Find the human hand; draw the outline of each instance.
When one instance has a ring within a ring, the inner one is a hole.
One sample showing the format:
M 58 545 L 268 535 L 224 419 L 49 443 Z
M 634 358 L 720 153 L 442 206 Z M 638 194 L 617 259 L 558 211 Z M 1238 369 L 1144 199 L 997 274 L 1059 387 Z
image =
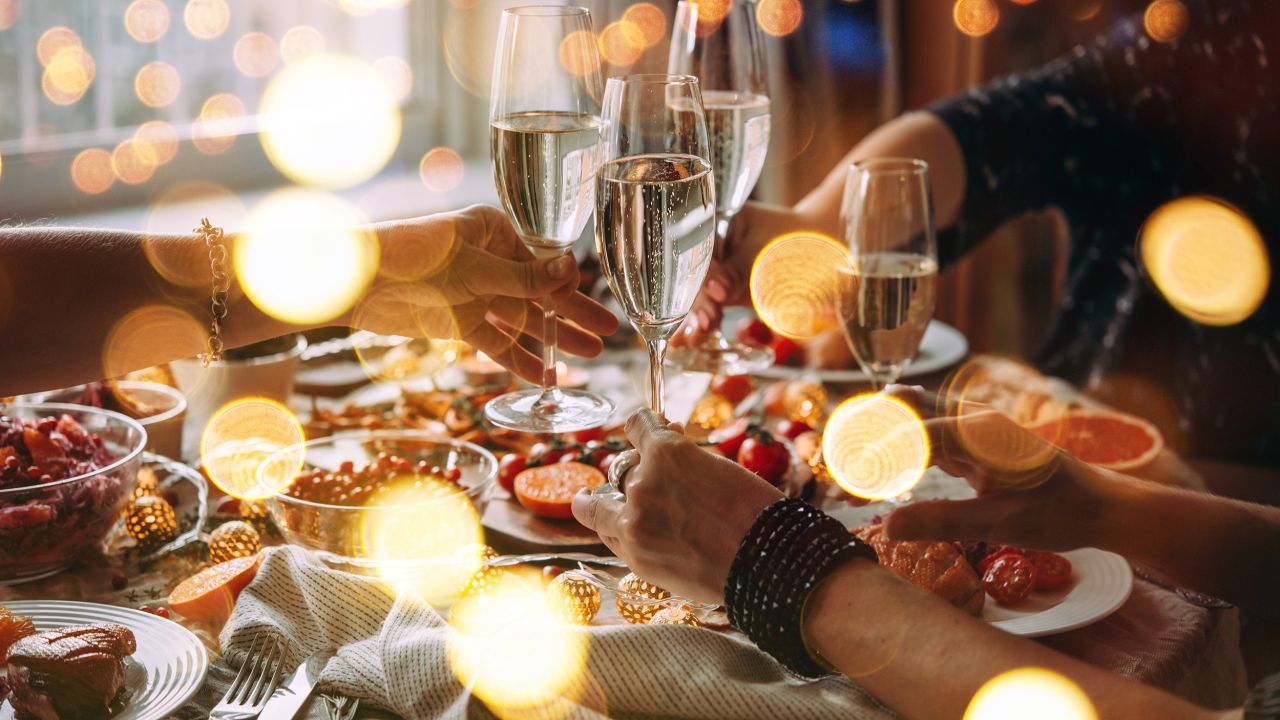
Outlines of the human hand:
M 1083 463 L 991 408 L 970 401 L 960 405 L 913 388 L 894 386 L 886 391 L 916 408 L 925 421 L 932 447 L 932 462 L 948 473 L 965 479 L 980 493 L 976 499 L 957 501 L 918 501 L 897 509 L 886 520 L 885 530 L 893 540 L 978 540 L 1043 550 L 1066 550 L 1100 543 L 1107 533 L 1101 521 L 1117 492 L 1132 482 L 1127 477 Z
M 626 500 L 581 493 L 573 499 L 573 514 L 582 524 L 598 532 L 602 541 L 638 575 L 680 596 L 706 602 L 723 603 L 724 586 L 739 544 L 762 510 L 783 496 L 776 488 L 727 458 L 705 451 L 651 411 L 644 408 L 631 416 L 625 426 L 626 433 L 641 455 L 639 463 L 625 477 Z
M 376 225 L 381 247 L 380 275 L 351 315 L 351 325 L 382 334 L 462 339 L 529 382 L 542 381 L 542 359 L 515 342 L 522 333 L 542 340 L 543 305 L 549 297 L 560 316 L 557 326 L 558 346 L 571 354 L 590 357 L 599 353 L 603 346 L 599 336 L 613 333 L 619 325 L 611 312 L 577 290 L 579 273 L 573 256 L 536 261 L 501 211 L 490 206 L 475 205 L 459 211 Z

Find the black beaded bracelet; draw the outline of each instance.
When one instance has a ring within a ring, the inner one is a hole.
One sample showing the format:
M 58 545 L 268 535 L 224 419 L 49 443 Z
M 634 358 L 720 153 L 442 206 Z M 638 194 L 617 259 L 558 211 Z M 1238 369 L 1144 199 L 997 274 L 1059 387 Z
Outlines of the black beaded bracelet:
M 849 558 L 864 557 L 876 562 L 876 553 L 870 546 L 850 534 L 842 524 L 801 499 L 781 499 L 762 511 L 742 541 L 731 567 L 724 591 L 730 622 L 745 633 L 759 646 L 797 675 L 813 678 L 827 673 L 814 659 L 803 642 L 802 615 L 807 597 L 824 577 Z

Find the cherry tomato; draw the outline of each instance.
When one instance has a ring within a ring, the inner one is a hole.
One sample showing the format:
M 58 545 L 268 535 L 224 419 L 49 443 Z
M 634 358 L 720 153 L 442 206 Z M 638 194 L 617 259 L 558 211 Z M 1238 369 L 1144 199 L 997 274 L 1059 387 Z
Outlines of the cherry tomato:
M 498 473 L 498 480 L 500 485 L 509 492 L 514 492 L 514 482 L 516 475 L 527 468 L 527 458 L 522 455 L 512 453 L 503 457 L 499 464 Z
M 796 421 L 784 419 L 778 422 L 775 428 L 776 433 L 793 441 L 802 434 L 814 430 L 809 425 L 801 421 Z
M 978 562 L 977 569 L 980 575 L 984 573 L 998 558 L 1008 555 L 1024 556 L 1023 550 L 1009 546 L 996 546 L 982 559 Z
M 750 425 L 749 419 L 741 418 L 728 425 L 709 433 L 708 441 L 713 445 L 725 456 L 732 459 L 737 457 L 738 452 L 747 436 Z
M 761 319 L 753 316 L 740 322 L 736 330 L 736 337 L 740 342 L 762 346 L 769 345 L 774 338 L 773 332 Z
M 749 395 L 752 389 L 752 383 L 748 375 L 719 375 L 714 378 L 710 386 L 711 392 L 719 395 L 735 405 L 739 403 Z
M 1036 580 L 1034 590 L 1039 591 L 1051 591 L 1065 586 L 1070 580 L 1072 572 L 1071 562 L 1057 553 L 1033 551 L 1028 555 L 1036 568 Z
M 777 485 L 782 481 L 790 465 L 790 455 L 786 447 L 765 431 L 759 430 L 753 433 L 749 433 L 739 449 L 736 457 L 739 464 L 772 484 Z
M 1027 597 L 1036 584 L 1037 571 L 1034 562 L 1025 556 L 1011 553 L 996 558 L 990 565 L 983 576 L 982 582 L 984 590 L 1000 605 L 1014 605 Z
M 775 352 L 775 364 L 784 366 L 799 367 L 804 364 L 804 349 L 797 343 L 789 338 L 782 336 L 777 336 L 768 344 Z
M 605 439 L 605 432 L 603 427 L 597 427 L 573 432 L 570 436 L 574 442 L 581 444 L 586 444 L 592 441 L 597 441 Z
M 579 462 L 589 462 L 584 457 L 584 451 L 580 449 L 572 449 L 559 456 L 556 462 L 560 463 Z
M 530 466 L 534 466 L 555 463 L 565 454 L 572 449 L 557 441 L 554 441 L 550 444 L 541 442 L 537 443 L 531 448 L 527 459 Z

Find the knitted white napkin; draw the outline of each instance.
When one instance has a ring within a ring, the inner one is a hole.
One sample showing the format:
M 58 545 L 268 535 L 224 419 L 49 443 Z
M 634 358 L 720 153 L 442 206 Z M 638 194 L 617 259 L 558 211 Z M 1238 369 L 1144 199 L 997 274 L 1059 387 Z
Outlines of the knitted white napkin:
M 289 641 L 289 668 L 317 650 L 335 653 L 321 675 L 320 690 L 361 698 L 362 702 L 410 719 L 488 717 L 491 713 L 454 677 L 445 653 L 446 621 L 421 603 L 396 598 L 385 586 L 370 579 L 330 569 L 311 553 L 295 547 L 271 548 L 254 582 L 243 592 L 221 636 L 224 653 L 237 664 L 257 631 L 281 632 Z M 797 679 L 744 639 L 706 629 L 681 626 L 594 626 L 583 630 L 589 637 L 588 675 L 593 689 L 571 707 L 570 717 L 805 718 L 881 718 L 894 716 L 846 678 L 834 677 L 812 682 Z

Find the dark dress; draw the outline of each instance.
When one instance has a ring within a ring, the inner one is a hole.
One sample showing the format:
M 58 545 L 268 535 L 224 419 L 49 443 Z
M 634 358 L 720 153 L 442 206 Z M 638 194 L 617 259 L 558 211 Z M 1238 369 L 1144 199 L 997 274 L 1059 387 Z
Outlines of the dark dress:
M 1005 78 L 929 108 L 951 128 L 964 151 L 968 184 L 959 223 L 939 237 L 943 264 L 954 261 L 1009 218 L 1029 210 L 1056 207 L 1065 215 L 1070 229 L 1069 266 L 1063 298 L 1035 361 L 1039 369 L 1087 388 L 1114 376 L 1139 378 L 1177 405 L 1181 445 L 1190 456 L 1280 468 L 1280 197 L 1280 0 L 1184 0 L 1192 17 L 1187 32 L 1171 43 L 1154 42 L 1136 19 L 1122 21 L 1109 33 L 1032 73 Z M 1203 326 L 1177 313 L 1145 275 L 1135 249 L 1138 231 L 1151 212 L 1171 199 L 1198 194 L 1216 195 L 1244 211 L 1265 237 L 1273 278 L 1261 308 L 1241 323 L 1227 327 Z

